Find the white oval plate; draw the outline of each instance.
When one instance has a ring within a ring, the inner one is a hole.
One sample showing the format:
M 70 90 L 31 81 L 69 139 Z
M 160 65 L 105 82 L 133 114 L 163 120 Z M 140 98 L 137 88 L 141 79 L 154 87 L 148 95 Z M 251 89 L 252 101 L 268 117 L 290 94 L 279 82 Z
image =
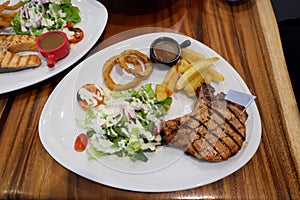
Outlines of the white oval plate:
M 12 91 L 26 87 L 37 83 L 47 79 L 55 75 L 69 67 L 85 55 L 93 46 L 97 41 L 103 32 L 107 22 L 108 16 L 107 10 L 102 4 L 95 0 L 72 0 L 72 3 L 80 9 L 80 14 L 82 21 L 75 26 L 77 26 L 83 29 L 85 35 L 82 41 L 72 47 L 71 51 L 69 55 L 63 59 L 58 61 L 53 68 L 47 68 L 46 62 L 44 58 L 42 58 L 42 64 L 37 68 L 33 69 L 29 69 L 20 71 L 7 73 L 0 73 L 0 94 Z M 11 5 L 15 4 L 12 0 Z
M 261 136 L 261 124 L 258 110 L 254 101 L 248 108 L 247 111 L 249 115 L 246 125 L 247 131 L 247 136 L 243 148 L 234 156 L 226 161 L 215 163 L 206 162 L 197 160 L 180 152 L 167 147 L 162 148 L 158 153 L 153 153 L 149 158 L 148 162 L 144 163 L 140 162 L 133 163 L 129 162 L 121 162 L 106 158 L 98 160 L 87 160 L 86 152 L 77 153 L 73 148 L 74 142 L 77 135 L 81 130 L 76 125 L 75 118 L 80 118 L 82 113 L 79 108 L 76 101 L 76 92 L 80 86 L 86 83 L 91 82 L 104 85 L 101 74 L 102 65 L 109 58 L 127 49 L 136 49 L 148 54 L 147 50 L 154 39 L 161 36 L 167 36 L 175 38 L 179 42 L 189 39 L 192 43 L 190 48 L 203 53 L 208 57 L 216 56 L 221 58 L 214 67 L 224 75 L 225 79 L 223 83 L 214 85 L 217 91 L 222 91 L 226 92 L 230 89 L 234 89 L 246 93 L 250 94 L 249 90 L 244 82 L 236 71 L 219 55 L 208 47 L 201 43 L 193 39 L 183 35 L 172 33 L 160 32 L 162 33 L 152 33 L 138 36 L 113 45 L 95 54 L 88 58 L 71 71 L 59 84 L 50 96 L 41 114 L 39 125 L 39 135 L 42 143 L 50 155 L 59 163 L 65 167 L 81 176 L 99 183 L 113 187 L 132 191 L 151 192 L 161 192 L 174 191 L 193 188 L 205 185 L 221 179 L 231 174 L 239 169 L 247 163 L 252 157 L 256 151 L 259 145 Z M 167 118 L 170 118 L 190 112 L 193 106 L 193 100 L 186 97 L 181 100 L 182 94 L 177 94 L 174 99 L 176 105 L 176 102 L 183 106 L 174 106 L 173 105 Z M 167 70 L 162 70 L 155 68 L 154 73 L 146 82 L 158 83 L 162 81 Z M 117 70 L 111 73 L 113 77 L 122 76 L 121 72 Z M 176 107 L 180 110 L 180 114 L 176 111 Z M 172 154 L 171 158 L 168 157 Z

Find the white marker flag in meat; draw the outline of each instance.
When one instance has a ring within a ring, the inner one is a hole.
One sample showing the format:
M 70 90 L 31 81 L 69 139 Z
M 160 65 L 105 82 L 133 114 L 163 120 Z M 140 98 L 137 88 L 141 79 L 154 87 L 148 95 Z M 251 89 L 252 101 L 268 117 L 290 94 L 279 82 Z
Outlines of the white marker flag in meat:
M 236 103 L 245 107 L 246 108 L 251 104 L 256 97 L 257 96 L 254 96 L 250 94 L 248 94 L 234 90 L 230 89 L 225 97 L 226 100 Z

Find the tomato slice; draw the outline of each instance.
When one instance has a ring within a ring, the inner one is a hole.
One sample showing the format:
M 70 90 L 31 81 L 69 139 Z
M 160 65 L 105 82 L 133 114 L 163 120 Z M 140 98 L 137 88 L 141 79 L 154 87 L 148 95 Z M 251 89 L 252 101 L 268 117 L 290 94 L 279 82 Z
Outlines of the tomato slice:
M 79 152 L 81 152 L 85 150 L 87 146 L 88 142 L 88 138 L 86 134 L 82 133 L 80 134 L 76 137 L 74 145 L 74 149 Z
M 69 42 L 72 43 L 77 43 L 83 39 L 84 35 L 84 34 L 83 30 L 77 27 L 74 27 L 74 23 L 72 22 L 65 22 L 67 23 L 63 26 L 64 30 L 64 32 L 66 32 L 66 33 L 68 37 Z M 66 28 L 67 29 L 69 30 L 67 31 L 65 31 Z M 70 33 L 67 33 L 68 32 Z M 71 33 L 73 34 L 70 34 Z
M 94 84 L 85 84 L 78 90 L 77 95 L 77 100 L 80 106 L 85 110 L 86 110 L 91 107 L 91 106 L 96 107 L 102 104 L 104 100 L 104 90 L 100 87 L 98 87 Z
M 71 26 L 73 27 L 68 27 L 68 30 L 72 32 L 74 32 L 74 33 L 69 40 L 70 43 L 76 43 L 80 42 L 83 38 L 84 36 L 84 32 L 82 31 L 83 30 L 77 27 L 75 27 Z
M 62 27 L 64 28 L 73 27 L 74 25 L 74 23 L 72 22 L 66 22 L 66 24 Z

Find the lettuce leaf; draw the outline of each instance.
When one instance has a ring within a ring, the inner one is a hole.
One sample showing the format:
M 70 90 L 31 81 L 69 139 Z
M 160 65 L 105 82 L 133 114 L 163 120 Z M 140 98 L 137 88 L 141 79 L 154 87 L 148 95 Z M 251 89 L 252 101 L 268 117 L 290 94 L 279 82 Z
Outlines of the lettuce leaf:
M 52 25 L 46 26 L 37 21 L 32 27 L 26 27 L 25 24 L 28 20 L 23 18 L 23 20 L 20 18 L 25 16 L 21 16 L 22 11 L 20 10 L 17 14 L 12 21 L 12 25 L 13 29 L 17 34 L 30 35 L 34 35 L 38 36 L 47 31 L 58 29 L 61 29 L 63 24 L 66 22 L 72 22 L 75 24 L 79 23 L 81 20 L 79 7 L 73 6 L 70 0 L 60 0 L 60 4 L 50 3 L 47 3 L 43 5 L 45 9 L 45 15 L 42 17 L 55 23 Z M 56 13 L 57 16 L 51 16 L 51 14 L 47 13 L 51 6 L 52 9 L 53 10 L 49 13 Z M 31 0 L 27 0 L 29 1 L 23 2 L 22 6 L 25 6 L 25 4 L 31 3 Z M 66 15 L 62 17 L 59 13 L 66 13 Z M 29 6 L 27 8 L 31 7 L 33 6 Z M 53 5 L 49 6 L 49 4 Z M 36 14 L 39 15 L 41 14 Z

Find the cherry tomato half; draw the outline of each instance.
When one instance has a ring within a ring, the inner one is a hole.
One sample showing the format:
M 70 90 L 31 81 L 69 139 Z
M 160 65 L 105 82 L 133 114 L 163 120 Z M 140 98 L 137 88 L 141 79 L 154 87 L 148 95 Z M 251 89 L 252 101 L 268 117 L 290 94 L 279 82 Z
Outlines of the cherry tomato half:
M 66 22 L 66 24 L 62 27 L 64 28 L 73 27 L 74 25 L 74 23 L 72 22 Z
M 88 138 L 86 134 L 82 133 L 80 134 L 76 137 L 74 145 L 74 149 L 79 152 L 81 152 L 85 150 L 87 146 L 88 142 Z
M 74 23 L 72 22 L 66 22 L 66 24 L 62 27 L 65 29 L 69 29 L 67 30 L 71 33 L 66 34 L 68 35 L 68 39 L 70 43 L 77 43 L 83 39 L 84 35 L 84 34 L 83 30 L 77 27 L 74 27 Z M 72 33 L 72 35 L 69 34 Z M 68 31 L 63 31 L 66 32 Z
M 104 90 L 100 87 L 98 87 L 94 84 L 85 84 L 78 90 L 77 95 L 77 100 L 80 106 L 85 110 L 86 110 L 91 106 L 96 107 L 100 105 L 101 105 L 104 100 Z
M 77 27 L 75 27 L 71 26 L 73 27 L 68 27 L 68 30 L 72 32 L 74 32 L 74 34 L 69 38 L 69 42 L 72 43 L 77 43 L 82 40 L 84 36 L 84 32 L 82 31 L 83 30 Z

